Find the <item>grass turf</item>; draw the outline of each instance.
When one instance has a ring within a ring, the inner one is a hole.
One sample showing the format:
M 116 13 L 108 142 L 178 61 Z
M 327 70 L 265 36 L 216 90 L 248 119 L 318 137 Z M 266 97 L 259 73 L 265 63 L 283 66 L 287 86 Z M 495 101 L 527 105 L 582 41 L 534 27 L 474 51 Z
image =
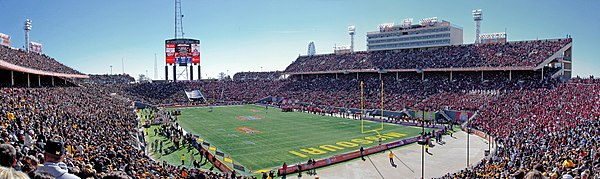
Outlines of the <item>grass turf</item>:
M 193 168 L 193 163 L 190 158 L 191 155 L 194 155 L 194 159 L 202 164 L 200 168 L 207 170 L 214 165 L 203 158 L 202 162 L 200 159 L 199 150 L 191 149 L 191 147 L 189 151 L 187 145 L 177 150 L 171 150 L 175 148 L 172 140 L 168 139 L 164 136 L 156 134 L 156 136 L 154 130 L 160 128 L 160 126 L 154 125 L 147 129 L 148 130 L 144 129 L 145 137 L 147 141 L 147 145 L 148 151 L 156 161 L 157 160 L 161 162 L 165 161 L 174 165 L 177 166 L 189 168 Z M 169 151 L 165 153 L 167 154 L 158 152 L 158 149 L 155 150 L 152 146 L 155 140 L 163 141 L 163 151 Z M 142 116 L 149 114 L 145 111 L 140 111 L 141 116 L 140 124 L 146 119 Z M 185 156 L 185 165 L 181 165 L 181 157 L 183 153 Z
M 285 162 L 289 165 L 304 162 L 309 159 L 293 154 L 289 151 L 294 151 L 315 159 L 320 159 L 358 150 L 361 146 L 345 147 L 335 144 L 339 142 L 349 142 L 353 139 L 376 139 L 377 133 L 361 133 L 361 120 L 356 120 L 296 112 L 285 113 L 276 108 L 265 109 L 265 107 L 254 105 L 237 106 L 215 107 L 211 113 L 207 107 L 195 108 L 180 108 L 182 114 L 178 118 L 178 123 L 187 131 L 200 136 L 219 150 L 231 156 L 235 163 L 255 169 L 269 169 L 280 166 Z M 378 132 L 385 134 L 391 132 L 406 134 L 406 136 L 389 139 L 383 143 L 418 135 L 422 132 L 420 128 L 389 124 L 385 124 L 384 129 Z M 378 128 L 381 123 L 369 122 L 365 121 L 365 130 Z M 236 129 L 240 127 L 246 127 L 254 129 L 255 133 L 249 134 Z M 334 145 L 339 147 L 332 151 L 318 147 L 324 145 Z M 365 149 L 379 144 L 376 140 L 369 144 L 361 144 Z M 251 120 L 242 120 L 239 116 L 250 116 Z M 313 154 L 301 151 L 302 148 L 313 152 Z M 180 158 L 174 158 L 174 163 L 180 162 Z M 311 148 L 319 150 L 315 152 Z M 260 115 L 265 118 L 260 119 Z

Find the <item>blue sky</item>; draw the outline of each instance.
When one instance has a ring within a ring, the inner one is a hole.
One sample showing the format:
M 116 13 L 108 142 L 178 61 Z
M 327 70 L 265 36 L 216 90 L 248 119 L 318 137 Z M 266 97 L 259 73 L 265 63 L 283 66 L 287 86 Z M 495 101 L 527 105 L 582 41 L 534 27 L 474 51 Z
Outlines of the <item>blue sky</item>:
M 484 18 L 481 27 L 483 33 L 507 31 L 509 41 L 534 39 L 561 38 L 569 34 L 573 37 L 574 74 L 582 76 L 594 75 L 600 77 L 600 66 L 595 48 L 600 38 L 600 14 L 597 9 L 600 5 L 600 1 L 484 1 L 458 0 L 454 1 L 340 0 L 245 0 L 241 1 L 223 0 L 182 0 L 185 37 L 201 39 L 202 67 L 202 76 L 216 77 L 219 72 L 227 72 L 231 75 L 238 71 L 283 70 L 300 54 L 306 54 L 308 43 L 314 40 L 318 54 L 331 53 L 334 45 L 345 45 L 350 44 L 346 26 L 356 25 L 355 50 L 366 50 L 366 32 L 375 31 L 378 24 L 389 22 L 401 23 L 404 18 L 420 19 L 434 16 L 464 28 L 464 43 L 473 43 L 475 26 L 470 10 L 483 8 Z M 24 41 L 23 22 L 28 18 L 34 21 L 30 39 L 44 44 L 44 52 L 65 64 L 85 73 L 96 74 L 107 74 L 113 64 L 113 73 L 122 73 L 121 59 L 124 59 L 124 72 L 136 77 L 147 72 L 150 77 L 154 77 L 154 53 L 158 59 L 158 78 L 164 78 L 164 40 L 174 36 L 174 4 L 172 0 L 126 0 L 87 1 L 59 0 L 46 1 L 32 0 L 0 0 L 0 32 L 10 35 L 12 47 L 23 47 Z

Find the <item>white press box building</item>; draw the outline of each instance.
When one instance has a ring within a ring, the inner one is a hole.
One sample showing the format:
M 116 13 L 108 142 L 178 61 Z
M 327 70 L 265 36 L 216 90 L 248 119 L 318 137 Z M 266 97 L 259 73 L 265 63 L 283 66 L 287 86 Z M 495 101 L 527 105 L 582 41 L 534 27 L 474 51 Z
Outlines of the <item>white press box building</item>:
M 463 32 L 462 28 L 454 25 L 447 21 L 438 22 L 437 17 L 421 19 L 419 24 L 412 24 L 413 19 L 404 19 L 403 24 L 401 25 L 394 25 L 393 23 L 379 24 L 379 31 L 367 32 L 367 50 L 370 51 L 389 50 L 404 49 L 443 46 L 459 45 L 463 44 Z

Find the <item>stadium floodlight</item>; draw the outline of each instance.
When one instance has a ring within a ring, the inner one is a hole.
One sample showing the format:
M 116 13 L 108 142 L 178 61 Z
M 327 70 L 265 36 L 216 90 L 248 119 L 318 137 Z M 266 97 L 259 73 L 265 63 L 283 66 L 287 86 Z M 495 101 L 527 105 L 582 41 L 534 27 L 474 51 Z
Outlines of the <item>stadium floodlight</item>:
M 356 27 L 355 29 L 355 26 L 349 26 L 348 28 L 348 32 L 349 30 L 350 35 L 354 35 Z
M 481 43 L 480 42 L 479 36 L 480 34 L 480 23 L 482 20 L 482 10 L 480 9 L 476 10 L 473 10 L 472 12 L 474 21 L 476 22 L 476 35 L 475 44 Z
M 475 21 L 479 21 L 482 20 L 482 10 L 480 9 L 476 10 L 471 11 L 473 12 L 473 17 Z
M 25 24 L 24 22 L 25 37 L 26 51 L 29 52 L 30 48 L 30 40 L 29 33 L 32 28 L 32 21 L 30 19 L 26 19 Z
M 349 26 L 348 29 L 349 34 L 351 37 L 351 39 L 350 50 L 352 54 L 354 51 L 354 40 L 355 30 L 356 30 L 355 26 L 351 25 L 353 26 Z

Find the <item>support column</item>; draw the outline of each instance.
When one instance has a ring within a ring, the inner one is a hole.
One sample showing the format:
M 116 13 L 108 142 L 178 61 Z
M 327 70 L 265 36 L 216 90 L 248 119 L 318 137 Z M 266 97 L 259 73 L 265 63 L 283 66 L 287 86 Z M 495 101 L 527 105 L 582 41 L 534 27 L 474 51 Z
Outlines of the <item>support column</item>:
M 168 65 L 165 65 L 165 81 L 168 81 Z
M 357 81 L 359 79 L 359 75 L 357 71 L 356 76 Z
M 484 79 L 484 71 L 481 71 L 481 80 L 483 83 Z
M 30 75 L 31 74 L 27 73 L 27 86 L 30 87 L 31 87 L 30 84 Z
M 65 86 L 67 83 L 67 79 L 66 78 L 63 79 L 64 81 Z
M 422 76 L 422 81 L 424 81 L 424 71 L 421 72 Z
M 14 71 L 11 71 L 11 86 L 14 86 Z
M 512 81 L 512 70 L 509 70 L 509 80 Z
M 193 65 L 194 64 L 190 65 L 190 79 L 188 80 L 192 81 L 193 79 Z
M 382 74 L 380 72 L 379 74 L 379 80 L 383 79 L 382 78 Z
M 453 79 L 453 73 L 454 72 L 450 71 L 450 81 L 454 80 Z
M 38 75 L 38 86 L 41 87 L 41 77 L 42 76 Z
M 544 69 L 542 66 L 541 71 L 541 81 L 545 80 L 544 79 Z
M 176 71 L 176 64 L 173 64 L 173 82 L 176 82 L 177 78 L 177 77 L 176 74 L 177 76 Z
M 54 76 L 51 77 L 51 81 L 53 88 L 55 85 L 54 80 Z
M 338 77 L 338 74 L 336 72 L 335 74 L 335 78 L 337 81 Z
M 396 80 L 399 80 L 399 72 L 396 72 Z

